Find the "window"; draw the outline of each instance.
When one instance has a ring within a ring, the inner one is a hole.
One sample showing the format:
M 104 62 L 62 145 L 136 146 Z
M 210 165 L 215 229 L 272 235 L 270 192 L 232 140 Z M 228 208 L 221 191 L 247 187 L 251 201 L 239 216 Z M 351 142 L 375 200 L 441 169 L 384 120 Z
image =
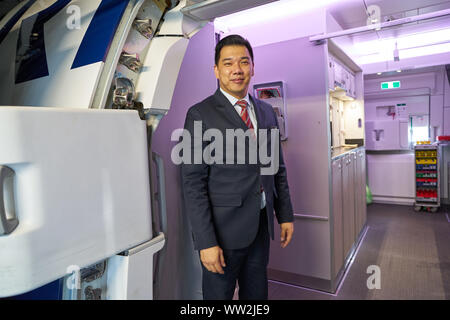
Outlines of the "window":
M 424 141 L 429 140 L 429 116 L 427 115 L 411 115 L 410 118 L 410 135 L 409 139 L 411 146 L 414 146 L 417 142 L 418 141 Z

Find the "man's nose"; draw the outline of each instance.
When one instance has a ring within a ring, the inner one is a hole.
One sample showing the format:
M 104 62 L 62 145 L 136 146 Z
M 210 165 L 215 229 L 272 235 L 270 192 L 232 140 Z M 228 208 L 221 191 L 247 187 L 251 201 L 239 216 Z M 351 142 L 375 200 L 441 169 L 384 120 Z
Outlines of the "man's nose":
M 243 71 L 240 65 L 239 64 L 235 64 L 232 71 L 233 71 L 233 74 L 242 74 L 243 72 Z

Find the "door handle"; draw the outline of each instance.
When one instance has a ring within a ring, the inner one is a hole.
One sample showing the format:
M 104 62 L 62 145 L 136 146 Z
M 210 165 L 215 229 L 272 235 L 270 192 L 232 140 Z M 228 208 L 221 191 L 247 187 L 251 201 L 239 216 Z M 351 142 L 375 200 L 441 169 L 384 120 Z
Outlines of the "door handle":
M 7 235 L 11 233 L 15 230 L 19 223 L 19 221 L 16 215 L 14 187 L 15 181 L 15 174 L 14 170 L 6 166 L 0 166 L 0 236 Z
M 164 164 L 163 159 L 160 155 L 155 152 L 152 152 L 153 160 L 155 162 L 157 171 L 158 191 L 159 214 L 160 226 L 161 231 L 167 236 L 167 209 L 165 189 L 165 179 Z

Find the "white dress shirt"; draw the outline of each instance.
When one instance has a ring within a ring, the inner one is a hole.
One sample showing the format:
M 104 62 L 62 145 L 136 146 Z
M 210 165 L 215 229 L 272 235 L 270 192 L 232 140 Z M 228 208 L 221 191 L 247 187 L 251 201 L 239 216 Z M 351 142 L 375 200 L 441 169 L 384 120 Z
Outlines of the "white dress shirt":
M 245 100 L 247 102 L 248 106 L 247 106 L 249 113 L 250 119 L 253 126 L 256 137 L 257 139 L 257 134 L 258 130 L 256 116 L 253 104 L 252 105 L 248 92 L 246 95 L 243 99 L 238 99 L 224 91 L 221 87 L 220 89 L 221 91 L 234 107 L 239 116 L 240 116 L 242 109 L 242 107 L 237 104 L 237 101 L 241 100 Z M 263 209 L 266 204 L 266 200 L 265 193 L 263 190 L 262 194 L 261 203 L 261 209 Z

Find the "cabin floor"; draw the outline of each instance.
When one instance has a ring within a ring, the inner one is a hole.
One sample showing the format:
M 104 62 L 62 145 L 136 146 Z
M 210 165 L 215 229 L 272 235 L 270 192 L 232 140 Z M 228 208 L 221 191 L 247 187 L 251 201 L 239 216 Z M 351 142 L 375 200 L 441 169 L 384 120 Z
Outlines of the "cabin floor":
M 437 300 L 450 299 L 450 213 L 442 208 L 436 213 L 422 212 L 415 212 L 412 206 L 380 204 L 373 203 L 367 206 L 367 221 L 365 233 L 352 261 L 335 294 L 314 290 L 273 281 L 269 281 L 269 300 L 346 300 L 350 299 L 363 300 L 370 300 L 395 299 L 401 300 L 430 299 Z

